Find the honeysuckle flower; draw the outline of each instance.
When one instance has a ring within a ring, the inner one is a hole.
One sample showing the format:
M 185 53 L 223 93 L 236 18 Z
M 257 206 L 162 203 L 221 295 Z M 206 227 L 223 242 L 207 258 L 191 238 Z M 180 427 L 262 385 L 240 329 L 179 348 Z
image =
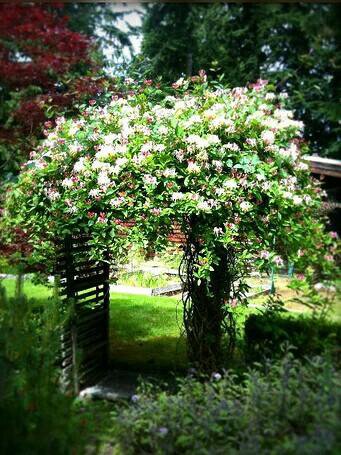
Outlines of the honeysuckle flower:
M 184 199 L 185 196 L 184 193 L 180 192 L 174 192 L 171 197 L 173 201 L 181 200 Z
M 186 142 L 195 146 L 199 149 L 203 149 L 208 147 L 209 143 L 205 138 L 198 136 L 200 135 L 191 134 L 186 138 Z
M 220 138 L 216 135 L 212 134 L 208 134 L 206 139 L 209 145 L 221 144 L 219 143 L 221 143 Z
M 175 82 L 172 84 L 172 87 L 176 89 L 181 87 L 184 83 L 184 78 L 182 77 L 180 78 Z
M 70 178 L 66 178 L 61 182 L 63 183 L 61 183 L 63 187 L 68 188 L 72 187 L 74 183 L 72 179 Z
M 81 172 L 84 170 L 85 170 L 85 161 L 84 163 L 85 159 L 84 158 L 80 158 L 75 164 L 74 166 L 74 170 L 76 173 Z
M 166 169 L 162 172 L 163 176 L 167 178 L 170 177 L 175 177 L 176 175 L 176 170 L 173 168 L 170 168 Z
M 244 212 L 246 212 L 252 209 L 252 204 L 247 201 L 244 201 L 240 203 L 240 209 Z
M 273 259 L 274 264 L 279 267 L 284 265 L 284 263 L 283 259 L 279 256 L 274 256 Z
M 239 148 L 238 144 L 229 142 L 225 144 L 224 143 L 223 148 L 224 148 L 228 150 L 234 151 L 235 152 L 240 150 L 240 146 Z
M 194 173 L 198 173 L 200 172 L 200 168 L 198 164 L 193 161 L 189 160 L 191 161 L 188 161 L 188 168 L 187 166 L 188 172 Z
M 202 122 L 202 118 L 198 115 L 196 114 L 194 115 L 193 115 L 187 120 L 183 123 L 183 125 L 185 129 L 189 128 L 194 125 Z
M 166 148 L 167 147 L 163 144 L 155 144 L 154 149 L 157 152 L 161 152 L 165 150 Z
M 78 143 L 74 143 L 69 146 L 69 149 L 71 153 L 78 153 L 82 151 L 83 150 L 83 146 L 80 144 Z
M 106 186 L 110 185 L 111 181 L 107 173 L 103 171 L 101 171 L 98 176 L 97 182 L 99 186 Z
M 302 171 L 306 171 L 309 170 L 309 165 L 307 163 L 301 162 L 297 164 L 297 169 Z
M 225 180 L 224 184 L 223 182 L 223 187 L 230 190 L 237 188 L 238 184 L 236 180 L 232 179 L 227 179 L 229 180 Z
M 201 200 L 202 201 L 198 201 L 198 206 L 197 204 L 198 209 L 203 211 L 204 212 L 209 212 L 211 211 L 211 207 L 209 203 L 207 201 Z
M 250 87 L 254 90 L 258 91 L 260 90 L 268 84 L 268 80 L 259 79 L 255 82 L 257 83 L 250 84 Z
M 167 134 L 169 130 L 166 126 L 162 125 L 158 128 L 158 133 L 162 135 L 166 135 Z
M 220 196 L 224 194 L 225 193 L 225 189 L 223 188 L 215 188 L 215 194 L 218 196 Z
M 206 150 L 200 150 L 196 155 L 196 159 L 201 162 L 205 162 L 204 163 L 208 161 L 209 157 L 209 156 Z
M 257 143 L 256 139 L 252 138 L 247 138 L 246 141 L 246 143 L 252 147 L 256 147 Z
M 261 138 L 265 144 L 269 145 L 273 144 L 275 140 L 275 136 L 273 132 L 269 130 L 266 130 L 261 133 Z
M 213 160 L 212 163 L 213 167 L 219 172 L 221 172 L 223 169 L 223 165 L 222 161 L 218 160 Z
M 120 137 L 115 133 L 108 133 L 104 138 L 104 143 L 107 145 L 111 145 Z
M 270 252 L 265 250 L 264 250 L 262 251 L 261 251 L 259 255 L 261 259 L 263 259 L 268 260 L 270 256 Z
M 54 190 L 48 190 L 47 193 L 48 198 L 52 201 L 56 201 L 56 200 L 60 199 L 61 196 L 59 192 Z
M 272 92 L 268 92 L 267 94 L 266 92 L 265 99 L 265 100 L 269 101 L 273 101 L 276 97 L 276 94 Z
M 101 212 L 98 217 L 97 220 L 98 223 L 107 223 L 108 221 L 108 220 L 105 213 Z
M 125 202 L 125 198 L 121 196 L 121 197 L 111 199 L 110 202 L 111 206 L 115 207 L 119 207 L 120 206 Z
M 332 262 L 334 261 L 334 257 L 332 255 L 328 254 L 324 256 L 324 259 L 327 261 Z
M 152 208 L 151 211 L 152 214 L 156 216 L 157 216 L 161 213 L 161 209 L 159 208 Z
M 337 239 L 339 238 L 338 233 L 334 231 L 330 231 L 329 234 L 332 239 Z
M 63 116 L 59 116 L 61 117 L 57 117 L 55 120 L 56 125 L 59 126 L 63 125 L 66 121 L 65 117 Z
M 303 198 L 299 196 L 295 195 L 292 198 L 292 200 L 295 205 L 299 205 L 302 204 L 303 200 Z
M 214 233 L 217 237 L 223 234 L 224 232 L 222 228 L 220 227 L 214 227 L 213 230 Z
M 97 187 L 96 189 L 92 189 L 89 191 L 89 195 L 90 197 L 94 197 L 94 198 L 99 196 L 100 195 L 100 191 Z
M 144 176 L 144 180 L 147 185 L 156 185 L 157 183 L 157 179 L 156 177 L 149 174 L 145 174 Z

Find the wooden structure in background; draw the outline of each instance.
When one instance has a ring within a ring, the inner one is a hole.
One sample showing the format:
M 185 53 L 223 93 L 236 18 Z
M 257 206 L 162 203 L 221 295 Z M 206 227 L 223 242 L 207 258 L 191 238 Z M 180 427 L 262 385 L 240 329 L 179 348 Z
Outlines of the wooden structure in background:
M 70 319 L 63 333 L 61 343 L 61 351 L 62 383 L 66 390 L 72 390 L 76 395 L 80 389 L 94 384 L 103 377 L 107 367 L 108 361 L 109 333 L 109 264 L 105 262 L 97 262 L 89 259 L 88 254 L 90 238 L 85 236 L 68 236 L 58 249 L 56 269 L 56 277 L 59 281 L 61 298 L 71 310 Z
M 325 205 L 326 211 L 330 220 L 328 229 L 338 232 L 339 236 L 341 236 L 341 160 L 332 159 L 315 156 L 307 156 L 303 158 L 309 165 L 313 176 L 321 180 L 323 189 L 327 192 L 328 200 Z
M 305 156 L 303 160 L 307 161 L 310 166 L 311 172 L 314 174 L 329 176 L 336 177 L 341 179 L 341 160 L 325 158 L 312 155 L 314 156 Z

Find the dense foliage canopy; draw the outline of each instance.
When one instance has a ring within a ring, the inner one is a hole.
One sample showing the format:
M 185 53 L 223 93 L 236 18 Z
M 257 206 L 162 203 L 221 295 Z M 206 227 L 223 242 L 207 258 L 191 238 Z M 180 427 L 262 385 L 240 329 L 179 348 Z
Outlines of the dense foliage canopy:
M 33 152 L 7 202 L 8 222 L 27 231 L 35 248 L 44 245 L 40 261 L 49 257 L 45 242 L 75 231 L 89 231 L 94 237 L 94 255 L 110 247 L 116 258 L 122 257 L 132 241 L 146 247 L 150 242 L 158 249 L 165 245 L 176 222 L 185 233 L 194 222 L 199 228 L 197 234 L 201 242 L 200 263 L 196 273 L 198 278 L 207 278 L 216 260 L 215 247 L 220 244 L 238 253 L 238 270 L 255 261 L 267 268 L 269 263 L 280 266 L 288 259 L 302 268 L 309 263 L 330 263 L 334 258 L 324 250 L 323 222 L 317 215 L 321 205 L 321 190 L 317 182 L 310 179 L 308 166 L 300 157 L 307 151 L 302 139 L 303 124 L 293 119 L 292 112 L 285 108 L 285 94 L 277 95 L 261 80 L 247 88 L 226 89 L 206 83 L 206 75 L 202 74 L 189 80 L 181 79 L 164 91 L 146 81 L 144 88 L 137 86 L 131 80 L 125 97 L 114 96 L 108 105 L 97 107 L 94 100 L 84 107 L 82 116 L 77 119 L 58 118 L 56 128 L 47 133 L 47 139 Z M 135 225 L 128 228 L 124 223 L 133 220 Z

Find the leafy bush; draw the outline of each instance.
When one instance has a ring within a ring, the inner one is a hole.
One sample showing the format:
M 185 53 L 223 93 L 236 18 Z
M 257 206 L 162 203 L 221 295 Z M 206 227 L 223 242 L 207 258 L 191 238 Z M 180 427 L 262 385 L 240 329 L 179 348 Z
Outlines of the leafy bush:
M 240 380 L 230 371 L 221 376 L 215 372 L 209 382 L 203 382 L 190 378 L 183 381 L 178 392 L 173 394 L 153 389 L 145 386 L 140 395 L 133 396 L 134 403 L 117 417 L 117 434 L 123 453 L 128 454 L 256 454 L 336 454 L 341 447 L 340 426 L 338 422 L 341 400 L 339 385 L 340 376 L 328 361 L 318 357 L 303 363 L 296 359 L 289 353 L 278 363 L 270 364 L 252 369 Z
M 295 354 L 299 357 L 307 355 L 320 355 L 327 349 L 336 350 L 341 342 L 341 326 L 339 323 L 330 321 L 326 319 L 322 319 L 305 316 L 285 316 L 282 314 L 269 312 L 262 314 L 251 314 L 245 322 L 245 354 L 248 361 L 259 361 L 265 356 L 271 356 L 272 357 L 281 355 L 283 344 L 289 344 L 295 347 Z
M 156 275 L 148 272 L 137 271 L 139 272 L 129 272 L 121 273 L 118 278 L 118 284 L 142 287 L 154 288 L 166 286 L 177 281 L 164 274 Z
M 24 297 L 13 299 L 7 298 L 0 284 L 0 453 L 34 455 L 82 453 L 77 451 L 80 446 L 77 415 L 73 411 L 73 399 L 63 393 L 58 386 L 58 372 L 56 366 L 60 328 L 64 318 L 57 305 L 53 300 L 46 302 L 42 306 L 33 301 L 29 301 Z

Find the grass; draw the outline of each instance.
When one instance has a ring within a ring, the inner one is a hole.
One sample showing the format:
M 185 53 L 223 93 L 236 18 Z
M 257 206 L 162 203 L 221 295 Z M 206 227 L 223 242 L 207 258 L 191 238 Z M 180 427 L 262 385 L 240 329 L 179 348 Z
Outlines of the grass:
M 167 297 L 121 294 L 112 293 L 110 304 L 110 358 L 113 365 L 132 369 L 149 371 L 162 370 L 183 370 L 186 366 L 186 355 L 185 338 L 181 336 L 182 314 L 182 308 L 178 297 Z M 28 297 L 43 301 L 52 295 L 53 289 L 42 285 L 36 285 L 27 279 L 24 283 L 24 292 Z M 308 310 L 301 305 L 289 302 L 294 296 L 294 291 L 287 288 L 287 278 L 280 278 L 276 280 L 278 289 L 282 296 L 287 302 L 287 307 L 298 314 Z M 264 304 L 266 296 L 262 295 L 250 301 L 251 307 L 247 309 L 240 309 L 238 315 L 238 326 L 242 327 L 246 316 Z M 15 279 L 5 279 L 3 283 L 9 296 L 13 296 L 15 289 Z M 341 301 L 337 301 L 332 315 L 333 319 L 341 320 Z M 253 284 L 257 286 L 257 281 L 253 279 Z
M 39 285 L 34 284 L 30 279 L 25 279 L 23 286 L 23 291 L 27 296 L 29 298 L 33 298 L 39 300 L 45 300 L 53 295 L 53 288 L 43 285 L 39 284 Z M 5 278 L 7 279 L 0 280 L 0 284 L 4 286 L 9 297 L 13 297 L 15 294 L 15 279 L 9 278 Z
M 142 367 L 146 370 L 165 369 L 182 369 L 186 366 L 185 341 L 181 336 L 182 308 L 178 303 L 178 299 L 173 297 L 157 297 L 123 294 L 112 294 L 110 305 L 110 357 L 116 365 L 122 365 L 138 369 Z

